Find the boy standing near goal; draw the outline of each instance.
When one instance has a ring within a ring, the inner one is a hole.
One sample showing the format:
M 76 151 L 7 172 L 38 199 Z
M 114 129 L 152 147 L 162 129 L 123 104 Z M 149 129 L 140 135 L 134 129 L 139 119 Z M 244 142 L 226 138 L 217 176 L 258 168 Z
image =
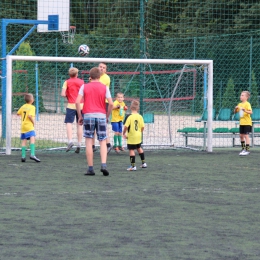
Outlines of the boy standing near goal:
M 142 137 L 142 133 L 144 129 L 144 121 L 142 116 L 138 113 L 139 109 L 139 101 L 135 100 L 134 99 L 131 103 L 130 110 L 131 108 L 131 113 L 127 118 L 125 123 L 124 124 L 123 137 L 128 140 L 127 141 L 127 147 L 129 150 L 130 160 L 131 166 L 126 170 L 131 171 L 136 171 L 135 160 L 135 149 L 137 150 L 141 159 L 142 163 L 141 168 L 147 168 L 147 164 L 145 162 L 145 158 L 143 150 L 141 147 Z M 128 132 L 127 136 L 126 137 L 126 132 Z
M 76 116 L 76 122 L 78 122 L 78 117 L 76 108 L 75 103 L 80 88 L 84 83 L 84 81 L 78 78 L 78 69 L 73 67 L 69 69 L 69 73 L 70 79 L 66 80 L 63 85 L 62 89 L 61 96 L 66 97 L 68 101 L 68 104 L 66 110 L 66 114 L 64 123 L 66 123 L 66 127 L 67 133 L 68 143 L 66 151 L 67 153 L 73 147 L 72 136 L 72 125 Z M 77 124 L 77 137 L 78 141 L 77 146 L 75 153 L 79 153 L 80 151 L 81 142 L 82 140 L 83 130 L 81 125 Z M 83 101 L 81 104 L 81 110 L 83 106 Z
M 98 67 L 101 73 L 99 81 L 103 84 L 109 89 L 110 87 L 110 78 L 107 74 L 107 64 L 103 62 L 101 62 Z M 109 131 L 107 127 L 107 140 L 106 138 L 107 153 L 109 153 L 111 151 L 112 147 L 110 141 L 109 135 Z M 96 151 L 95 145 L 95 141 L 93 137 L 93 143 L 92 148 L 93 146 L 93 151 Z M 106 110 L 108 110 L 108 102 L 106 99 Z
M 124 151 L 124 149 L 122 145 L 122 136 L 123 120 L 125 116 L 125 110 L 127 110 L 127 107 L 124 102 L 124 94 L 120 92 L 116 94 L 116 100 L 114 101 L 113 106 L 111 121 L 112 129 L 114 132 L 114 148 L 117 153 L 120 151 Z
M 35 137 L 36 135 L 34 130 L 35 120 L 34 121 L 35 115 L 35 106 L 32 105 L 33 101 L 34 103 L 34 98 L 32 94 L 28 93 L 29 94 L 26 94 L 24 98 L 26 102 L 18 111 L 16 115 L 21 116 L 21 137 L 20 137 L 22 141 L 22 155 L 21 162 L 26 162 L 26 148 L 27 140 L 30 140 L 30 149 L 31 153 L 30 158 L 36 162 L 40 162 L 40 159 L 35 156 Z
M 76 106 L 79 120 L 78 121 L 79 124 L 84 125 L 84 134 L 86 146 L 86 157 L 88 165 L 88 171 L 84 174 L 90 176 L 95 174 L 93 166 L 93 154 L 92 143 L 94 136 L 95 129 L 100 144 L 101 170 L 104 176 L 108 176 L 109 174 L 106 163 L 107 157 L 107 148 L 106 144 L 107 134 L 107 124 L 113 105 L 113 103 L 109 89 L 103 84 L 99 82 L 100 76 L 100 72 L 99 68 L 95 67 L 90 70 L 90 74 L 91 82 L 85 84 L 80 88 L 78 96 L 76 100 Z M 84 119 L 82 116 L 80 107 L 80 103 L 82 99 L 84 100 L 82 114 L 83 112 Z M 106 98 L 108 102 L 108 109 L 106 112 Z
M 246 91 L 242 91 L 241 95 L 240 96 L 241 103 L 238 104 L 235 108 L 234 113 L 235 113 L 239 112 L 240 116 L 240 138 L 241 142 L 242 150 L 239 154 L 241 156 L 245 156 L 250 154 L 249 149 L 249 134 L 252 130 L 252 122 L 251 118 L 252 110 L 250 103 L 246 100 L 248 100 L 250 96 L 250 92 Z

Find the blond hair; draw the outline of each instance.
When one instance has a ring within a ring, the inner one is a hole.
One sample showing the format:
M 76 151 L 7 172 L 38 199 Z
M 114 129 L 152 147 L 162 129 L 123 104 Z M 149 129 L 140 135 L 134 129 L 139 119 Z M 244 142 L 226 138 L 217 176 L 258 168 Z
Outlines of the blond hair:
M 121 92 L 118 92 L 116 95 L 117 98 L 118 96 L 119 95 L 123 95 L 123 96 L 125 95 Z
M 69 69 L 69 76 L 72 77 L 76 77 L 78 74 L 78 69 L 74 67 L 73 67 Z
M 25 93 L 24 99 L 26 103 L 28 103 L 32 101 L 33 99 L 33 94 L 29 93 L 27 93 L 26 95 Z
M 138 111 L 140 106 L 140 104 L 138 100 L 132 100 L 130 107 L 131 110 Z
M 247 98 L 250 98 L 250 92 L 248 91 L 242 91 L 243 94 L 244 92 L 247 96 Z

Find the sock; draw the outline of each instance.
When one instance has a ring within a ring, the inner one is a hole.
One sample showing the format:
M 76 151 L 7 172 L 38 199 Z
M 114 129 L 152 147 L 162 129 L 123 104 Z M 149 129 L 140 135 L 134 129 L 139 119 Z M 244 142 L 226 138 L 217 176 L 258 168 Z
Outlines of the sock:
M 22 146 L 22 158 L 26 158 L 26 146 Z
M 68 140 L 68 144 L 72 143 L 72 140 L 70 140 L 72 139 Z
M 93 167 L 94 166 L 90 166 L 89 165 L 88 170 L 92 172 L 94 170 Z
M 109 143 L 105 144 L 107 145 L 107 148 L 111 147 L 111 144 Z
M 135 167 L 135 156 L 130 156 L 130 162 L 132 167 Z
M 35 156 L 35 144 L 30 144 L 31 154 L 31 156 Z
M 101 163 L 101 168 L 103 169 L 107 167 L 106 163 Z
M 79 141 L 78 146 L 79 147 L 81 147 L 81 143 Z
M 118 136 L 116 135 L 114 135 L 114 147 L 117 147 L 118 146 L 117 143 Z
M 145 163 L 145 159 L 144 152 L 139 154 L 140 158 L 141 158 L 142 164 Z
M 249 144 L 246 144 L 246 151 L 249 151 Z
M 245 149 L 245 141 L 241 141 L 241 145 L 243 150 Z
M 92 149 L 95 149 L 95 145 L 92 145 Z
M 122 147 L 122 136 L 120 135 L 118 135 L 118 138 L 119 146 Z

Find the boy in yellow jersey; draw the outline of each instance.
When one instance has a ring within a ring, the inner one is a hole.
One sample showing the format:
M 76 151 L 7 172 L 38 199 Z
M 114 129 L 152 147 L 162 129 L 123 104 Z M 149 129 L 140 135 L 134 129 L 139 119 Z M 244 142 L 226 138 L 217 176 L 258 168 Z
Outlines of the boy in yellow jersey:
M 34 122 L 35 114 L 35 106 L 32 105 L 33 101 L 34 103 L 34 98 L 32 94 L 28 93 L 30 94 L 26 94 L 24 98 L 25 98 L 26 104 L 25 104 L 18 110 L 17 115 L 22 117 L 21 118 L 21 130 L 22 150 L 22 156 L 21 161 L 24 162 L 26 161 L 26 148 L 27 140 L 30 140 L 30 149 L 31 153 L 30 158 L 31 159 L 37 162 L 40 162 L 40 159 L 35 156 L 35 137 L 36 135 L 34 129 L 35 120 Z
M 135 100 L 134 99 L 131 103 L 130 110 L 131 108 L 131 113 L 127 118 L 124 124 L 123 137 L 128 140 L 127 141 L 127 147 L 129 150 L 130 160 L 131 166 L 126 170 L 131 171 L 136 171 L 135 160 L 135 151 L 133 150 L 137 149 L 138 152 L 142 162 L 141 168 L 147 168 L 147 164 L 145 162 L 145 158 L 143 150 L 141 147 L 142 137 L 142 133 L 144 129 L 144 121 L 142 116 L 138 113 L 139 109 L 139 101 Z M 126 132 L 128 132 L 127 136 L 126 137 Z
M 122 146 L 122 133 L 123 121 L 125 114 L 126 109 L 127 111 L 127 107 L 124 102 L 124 94 L 120 92 L 116 94 L 116 99 L 113 104 L 112 116 L 111 121 L 112 129 L 115 133 L 114 134 L 114 148 L 117 153 L 120 151 L 124 151 L 124 149 Z
M 240 96 L 241 103 L 240 103 L 236 106 L 234 111 L 235 113 L 239 112 L 240 116 L 240 138 L 241 142 L 242 150 L 239 154 L 241 156 L 245 156 L 250 154 L 249 149 L 249 133 L 251 132 L 252 128 L 252 122 L 251 118 L 252 110 L 250 103 L 246 100 L 248 100 L 250 96 L 250 92 L 246 91 L 242 91 L 241 95 Z

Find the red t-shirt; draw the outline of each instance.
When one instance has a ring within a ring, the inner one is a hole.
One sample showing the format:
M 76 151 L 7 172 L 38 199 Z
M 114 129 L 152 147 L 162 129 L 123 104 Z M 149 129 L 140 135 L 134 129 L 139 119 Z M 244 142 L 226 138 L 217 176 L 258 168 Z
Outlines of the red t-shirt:
M 91 83 L 84 84 L 84 91 L 83 95 L 84 103 L 82 112 L 83 114 L 90 113 L 99 113 L 106 114 L 106 103 L 105 101 L 106 97 L 107 87 L 103 84 L 99 82 L 89 82 Z
M 84 81 L 82 79 L 76 78 L 71 78 L 67 80 L 67 84 L 66 95 L 69 103 L 75 103 L 77 98 L 80 87 L 84 84 Z M 82 100 L 81 104 L 83 102 Z

